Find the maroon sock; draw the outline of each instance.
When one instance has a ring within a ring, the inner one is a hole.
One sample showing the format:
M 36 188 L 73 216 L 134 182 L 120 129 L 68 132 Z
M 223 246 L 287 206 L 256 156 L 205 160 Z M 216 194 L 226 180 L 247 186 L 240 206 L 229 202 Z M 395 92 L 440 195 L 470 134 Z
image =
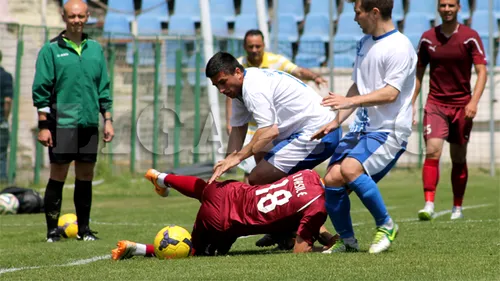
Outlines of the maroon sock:
M 435 193 L 439 179 L 439 159 L 425 159 L 424 166 L 423 165 L 422 175 L 424 190 L 424 197 L 426 202 L 431 201 L 429 202 L 434 202 Z
M 452 171 L 451 175 L 452 187 L 454 199 L 454 206 L 462 206 L 463 199 L 467 183 L 468 177 L 468 169 L 466 163 L 452 163 Z
M 155 256 L 154 249 L 154 245 L 152 244 L 146 244 L 146 255 L 144 256 L 149 257 L 153 257 Z
M 165 177 L 164 184 L 169 185 L 184 195 L 196 199 L 201 200 L 202 195 L 204 188 L 208 185 L 205 181 L 197 177 L 191 176 L 185 176 L 169 174 Z

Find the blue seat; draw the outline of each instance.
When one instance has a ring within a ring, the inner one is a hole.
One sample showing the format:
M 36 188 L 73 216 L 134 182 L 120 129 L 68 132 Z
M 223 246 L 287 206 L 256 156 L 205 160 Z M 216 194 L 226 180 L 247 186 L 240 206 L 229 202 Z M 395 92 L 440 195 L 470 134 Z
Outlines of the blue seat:
M 121 38 L 130 38 L 131 33 L 130 32 L 130 24 L 127 18 L 121 14 L 117 14 L 110 12 L 108 12 L 105 17 L 103 29 L 104 33 L 108 33 L 111 37 L 116 39 Z
M 475 12 L 480 11 L 488 11 L 490 10 L 489 5 L 489 1 L 487 0 L 476 0 L 476 3 Z M 493 10 L 495 14 L 496 14 L 500 13 L 500 0 L 493 0 Z M 464 5 L 463 3 L 462 5 Z
M 155 54 L 154 45 L 153 43 L 145 42 L 139 42 L 137 43 L 138 55 L 138 65 L 142 66 L 149 65 L 154 65 L 155 59 Z M 132 41 L 131 43 L 127 43 L 126 56 L 126 62 L 131 65 L 134 63 L 134 44 Z
M 404 34 L 409 35 L 417 34 L 420 35 L 431 28 L 431 23 L 429 19 L 425 17 L 425 14 L 421 13 L 411 12 L 406 15 L 404 26 Z
M 235 9 L 233 0 L 210 0 L 210 10 L 212 14 L 212 16 L 222 17 L 226 22 L 234 22 L 235 20 Z
M 187 61 L 187 66 L 188 70 L 187 79 L 189 84 L 194 86 L 196 83 L 196 54 L 193 54 Z M 207 84 L 207 79 L 204 72 L 204 57 L 202 53 L 201 57 L 200 70 L 200 85 L 204 88 Z
M 278 10 L 277 12 L 278 16 L 285 14 L 293 15 L 295 19 L 296 22 L 300 22 L 304 20 L 304 5 L 303 0 L 286 0 L 282 1 L 278 0 L 274 0 L 278 2 Z
M 168 32 L 169 35 L 188 36 L 194 36 L 195 34 L 195 23 L 192 17 L 191 16 L 187 16 L 177 15 L 175 14 L 170 17 L 169 21 Z
M 409 9 L 408 13 L 420 13 L 424 16 L 429 20 L 435 19 L 436 18 L 437 10 L 437 4 L 436 0 L 412 0 L 414 1 L 409 1 Z
M 314 41 L 329 42 L 329 19 L 328 15 L 318 14 L 308 14 L 305 21 L 304 30 L 302 35 L 301 40 Z
M 419 45 L 422 34 L 405 34 L 408 38 L 412 44 L 416 51 L 418 49 L 418 45 Z
M 228 24 L 224 17 L 216 15 L 212 16 L 211 17 L 211 24 L 212 32 L 214 36 L 227 37 L 229 36 Z
M 241 0 L 240 13 L 240 15 L 248 15 L 257 16 L 256 0 Z M 270 20 L 269 19 L 267 6 L 265 10 L 266 21 Z
M 183 16 L 190 17 L 192 21 L 196 22 L 200 22 L 200 7 L 199 0 L 184 0 L 182 1 L 178 0 L 180 1 L 175 1 L 174 6 L 174 11 L 173 15 L 178 15 Z
M 288 41 L 278 41 L 278 53 L 286 57 L 287 59 L 292 60 L 293 56 L 293 52 L 292 43 Z
M 354 3 L 344 2 L 343 5 L 343 9 L 341 14 L 349 15 L 353 17 L 351 18 L 354 18 Z
M 488 11 L 480 10 L 479 11 L 475 11 L 472 15 L 471 26 L 472 29 L 476 30 L 481 37 L 485 37 L 489 36 L 489 15 Z M 494 33 L 493 36 L 498 39 L 498 26 L 496 22 L 496 20 L 493 25 L 493 29 Z
M 137 30 L 139 35 L 158 35 L 162 33 L 162 28 L 160 19 L 154 16 L 147 14 L 142 14 L 137 17 Z
M 351 68 L 354 66 L 355 60 L 356 59 L 355 55 L 342 53 L 340 54 L 334 54 L 334 67 L 337 68 Z
M 325 16 L 329 19 L 329 6 L 331 2 L 334 6 L 333 9 L 334 11 L 333 16 L 333 20 L 337 20 L 338 17 L 337 12 L 337 6 L 336 1 L 324 0 L 312 0 L 310 6 L 308 16 L 308 17 L 314 15 L 321 15 Z
M 238 39 L 243 39 L 246 32 L 251 29 L 258 29 L 258 24 L 257 17 L 254 13 L 254 15 L 245 15 L 241 14 L 237 16 L 236 17 L 234 27 L 234 29 L 233 36 Z
M 393 21 L 401 21 L 403 20 L 405 16 L 403 6 L 403 0 L 394 0 L 394 4 L 392 12 L 392 17 Z
M 326 50 L 325 43 L 321 41 L 311 41 L 305 40 L 301 38 L 297 54 L 295 58 L 295 63 L 300 66 L 309 68 L 310 67 L 319 67 L 321 63 L 325 62 L 326 56 Z
M 469 1 L 461 1 L 461 9 L 459 13 L 458 14 L 462 20 L 462 22 L 469 19 L 471 14 L 470 12 Z
M 357 41 L 363 37 L 364 35 L 361 29 L 358 24 L 354 20 L 354 14 L 342 13 L 339 17 L 337 28 L 337 32 L 335 35 L 335 41 Z
M 278 17 L 278 40 L 280 41 L 297 42 L 299 37 L 298 28 L 297 23 L 294 16 L 290 14 L 279 14 Z
M 167 3 L 166 1 L 150 0 L 142 0 L 141 8 L 142 12 L 141 16 L 142 15 L 146 15 L 158 18 L 161 22 L 168 22 L 169 18 L 169 12 L 168 8 Z

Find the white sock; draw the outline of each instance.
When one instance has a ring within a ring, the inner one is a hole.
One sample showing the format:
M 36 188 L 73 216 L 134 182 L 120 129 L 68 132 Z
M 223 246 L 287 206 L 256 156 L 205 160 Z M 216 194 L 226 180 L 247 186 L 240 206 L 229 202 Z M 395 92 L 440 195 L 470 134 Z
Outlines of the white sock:
M 433 210 L 434 210 L 434 202 L 428 201 L 426 201 L 424 209 L 425 208 L 429 208 Z
M 392 230 L 394 226 L 394 224 L 392 218 L 390 218 L 386 223 L 381 226 L 384 227 L 390 230 Z
M 146 245 L 144 244 L 136 243 L 136 249 L 134 253 L 133 254 L 133 255 L 138 256 L 145 256 L 146 254 Z
M 160 174 L 157 179 L 157 184 L 161 187 L 165 188 L 167 187 L 164 182 L 165 178 L 168 174 L 166 173 L 160 173 Z
M 356 243 L 356 241 L 355 237 L 347 237 L 349 238 L 344 238 L 342 239 L 344 243 L 345 244 L 352 245 Z

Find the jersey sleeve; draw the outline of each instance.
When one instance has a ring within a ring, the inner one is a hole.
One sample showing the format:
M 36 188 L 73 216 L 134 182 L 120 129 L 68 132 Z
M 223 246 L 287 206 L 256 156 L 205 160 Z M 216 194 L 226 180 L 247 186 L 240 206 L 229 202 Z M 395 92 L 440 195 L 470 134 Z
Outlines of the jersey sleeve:
M 278 69 L 279 70 L 292 74 L 298 67 L 298 66 L 285 57 L 281 55 L 279 59 L 280 65 Z
M 429 58 L 428 48 L 429 40 L 424 37 L 424 35 L 422 35 L 417 48 L 418 56 L 418 61 L 417 66 L 420 67 L 426 67 L 429 63 L 430 59 Z
M 473 33 L 472 37 L 466 40 L 465 43 L 466 44 L 473 61 L 473 64 L 481 64 L 486 65 L 487 63 L 486 55 L 484 49 L 483 43 L 477 32 L 473 32 Z
M 238 127 L 243 126 L 243 125 L 248 123 L 251 119 L 252 115 L 241 101 L 237 99 L 233 99 L 232 102 L 232 113 L 230 121 L 231 126 L 234 127 Z
M 324 200 L 322 196 L 316 200 L 304 210 L 304 214 L 300 222 L 299 227 L 297 231 L 297 235 L 301 237 L 305 242 L 312 246 L 317 239 L 319 235 L 319 231 L 321 227 L 325 222 L 327 218 L 327 214 L 324 205 Z
M 387 84 L 392 86 L 401 92 L 401 90 L 406 80 L 410 74 L 410 72 L 413 67 L 412 66 L 415 62 L 415 58 L 409 50 L 408 48 L 398 48 L 388 54 L 385 60 L 385 71 L 386 75 L 384 81 Z
M 252 114 L 253 117 L 256 122 L 259 129 L 266 127 L 271 126 L 278 123 L 276 110 L 273 102 L 271 99 L 269 91 L 266 92 L 262 87 L 257 87 L 253 88 L 247 89 L 247 93 L 244 98 L 248 109 Z

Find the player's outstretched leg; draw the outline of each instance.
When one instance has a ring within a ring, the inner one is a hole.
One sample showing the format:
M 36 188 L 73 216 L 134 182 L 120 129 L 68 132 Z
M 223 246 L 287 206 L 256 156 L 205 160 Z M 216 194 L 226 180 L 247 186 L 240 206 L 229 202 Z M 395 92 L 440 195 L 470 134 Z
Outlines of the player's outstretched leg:
M 155 192 L 159 195 L 163 197 L 167 197 L 169 193 L 169 186 L 167 186 L 164 182 L 165 176 L 168 174 L 162 173 L 154 169 L 150 169 L 145 173 L 145 178 L 149 180 L 155 187 Z
M 169 188 L 173 188 L 181 193 L 186 196 L 200 200 L 202 196 L 204 188 L 208 185 L 204 180 L 194 176 L 187 176 L 162 173 L 154 169 L 149 169 L 145 175 L 145 179 L 146 178 L 153 183 L 155 187 L 155 191 L 161 196 L 166 197 L 169 191 Z
M 137 256 L 154 257 L 154 246 L 151 244 L 142 244 L 133 242 L 126 240 L 122 240 L 117 243 L 117 248 L 113 249 L 111 256 L 113 260 L 120 260 L 132 258 L 133 256 Z

